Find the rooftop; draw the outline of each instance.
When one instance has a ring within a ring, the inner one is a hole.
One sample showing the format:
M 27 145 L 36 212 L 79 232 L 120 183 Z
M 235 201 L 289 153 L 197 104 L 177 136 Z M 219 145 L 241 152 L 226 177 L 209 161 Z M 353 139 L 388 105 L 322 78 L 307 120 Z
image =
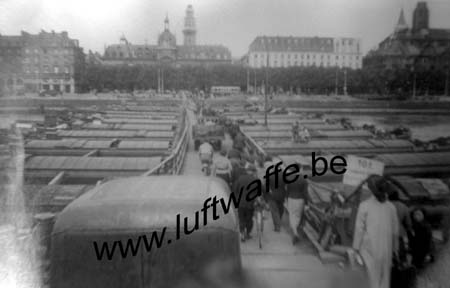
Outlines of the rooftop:
M 71 203 L 60 214 L 54 229 L 55 232 L 82 230 L 83 231 L 113 229 L 117 231 L 142 228 L 146 230 L 154 228 L 173 227 L 176 223 L 176 215 L 192 216 L 203 207 L 203 203 L 207 198 L 217 196 L 217 199 L 228 199 L 229 191 L 224 182 L 212 177 L 172 176 L 156 176 L 154 177 L 135 177 L 113 180 L 96 187 Z M 231 211 L 224 217 L 223 211 L 219 211 L 219 219 L 208 223 L 207 228 L 219 227 L 233 230 L 237 228 L 237 221 L 234 213 Z

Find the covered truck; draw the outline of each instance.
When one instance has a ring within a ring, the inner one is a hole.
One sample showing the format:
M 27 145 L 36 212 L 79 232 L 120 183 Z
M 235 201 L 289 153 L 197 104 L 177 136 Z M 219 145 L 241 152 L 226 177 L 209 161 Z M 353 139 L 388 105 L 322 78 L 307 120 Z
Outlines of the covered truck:
M 215 150 L 220 150 L 222 146 L 222 142 L 225 138 L 225 131 L 223 126 L 215 124 L 211 125 L 202 124 L 198 124 L 193 126 L 192 135 L 194 142 L 195 146 L 195 150 L 197 150 L 201 144 L 205 142 L 209 142 L 213 146 Z

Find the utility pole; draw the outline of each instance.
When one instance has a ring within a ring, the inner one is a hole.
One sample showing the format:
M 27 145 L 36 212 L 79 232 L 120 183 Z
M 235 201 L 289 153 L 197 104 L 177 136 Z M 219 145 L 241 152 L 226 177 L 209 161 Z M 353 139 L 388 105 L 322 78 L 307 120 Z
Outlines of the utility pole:
M 265 104 L 264 108 L 265 112 L 264 117 L 264 121 L 266 128 L 268 125 L 267 121 L 268 99 L 268 91 L 267 91 L 269 86 L 268 83 L 268 78 L 269 60 L 269 52 L 267 49 L 267 60 L 265 72 L 265 87 L 264 91 L 265 95 Z
M 249 68 L 247 65 L 247 93 L 251 92 L 250 91 L 250 77 L 249 72 L 250 74 L 249 69 Z
M 157 90 L 159 94 L 161 92 L 160 81 L 160 67 L 158 67 L 157 74 Z
M 344 68 L 344 86 L 343 91 L 344 89 L 344 95 L 347 95 L 347 68 Z
M 338 95 L 338 70 L 339 70 L 338 66 L 336 66 L 335 81 L 335 95 Z
M 255 69 L 253 70 L 254 74 L 254 90 L 253 92 L 255 92 L 252 94 L 256 95 L 257 91 L 257 86 L 256 75 L 256 71 Z
M 446 71 L 445 88 L 445 94 L 443 95 L 448 96 L 449 96 L 449 63 L 447 63 L 446 66 Z
M 162 67 L 161 69 L 161 80 L 162 94 L 164 94 L 164 71 Z

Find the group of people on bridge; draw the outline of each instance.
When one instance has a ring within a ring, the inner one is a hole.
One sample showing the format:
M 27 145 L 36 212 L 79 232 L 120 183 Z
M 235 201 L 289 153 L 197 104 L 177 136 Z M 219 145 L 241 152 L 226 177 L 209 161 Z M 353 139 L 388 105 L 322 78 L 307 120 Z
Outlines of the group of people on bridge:
M 213 147 L 206 142 L 199 146 L 199 156 L 202 163 L 206 162 L 211 164 L 211 175 L 221 178 L 228 184 L 231 191 L 236 197 L 243 191 L 247 191 L 244 188 L 257 179 L 261 180 L 261 183 L 268 183 L 270 187 L 262 187 L 262 196 L 250 203 L 247 201 L 241 202 L 238 209 L 241 237 L 242 242 L 250 239 L 253 226 L 253 218 L 255 206 L 263 204 L 271 211 L 274 229 L 275 232 L 281 232 L 282 219 L 287 207 L 289 214 L 290 231 L 292 235 L 292 241 L 294 245 L 303 237 L 299 227 L 307 198 L 308 182 L 301 177 L 296 181 L 292 183 L 285 183 L 281 174 L 270 175 L 269 180 L 264 179 L 265 173 L 269 166 L 276 164 L 270 156 L 261 157 L 256 155 L 255 151 L 246 147 L 245 140 L 245 136 L 239 132 L 234 135 L 232 148 L 228 150 L 222 149 L 218 155 L 213 155 Z M 242 195 L 242 199 L 246 199 L 246 195 Z
M 398 275 L 391 276 L 391 270 L 397 267 L 398 263 L 405 263 L 408 254 L 412 262 L 412 266 L 419 269 L 433 259 L 433 249 L 431 227 L 427 221 L 425 211 L 418 208 L 411 211 L 398 199 L 398 194 L 389 187 L 382 177 L 373 177 L 368 180 L 368 187 L 372 194 L 370 198 L 362 202 L 359 206 L 356 218 L 353 241 L 353 248 L 362 258 L 367 269 L 367 273 L 371 288 L 388 288 Z M 238 196 L 251 183 L 258 179 L 263 183 L 269 183 L 268 188 L 264 187 L 261 196 L 251 202 L 245 201 L 241 202 L 238 208 L 238 215 L 242 242 L 252 238 L 251 233 L 254 225 L 253 218 L 256 206 L 262 203 L 270 209 L 275 233 L 281 231 L 283 215 L 288 212 L 289 225 L 286 230 L 292 235 L 292 242 L 295 246 L 304 236 L 301 227 L 304 209 L 308 199 L 308 183 L 302 176 L 292 183 L 285 183 L 281 174 L 271 174 L 269 180 L 263 179 L 266 175 L 266 171 L 271 166 L 276 164 L 271 156 L 266 155 L 264 160 L 257 156 L 253 150 L 246 147 L 244 134 L 236 133 L 233 146 L 229 151 L 224 149 L 214 157 L 212 146 L 204 143 L 200 147 L 200 154 L 207 153 L 212 166 L 211 174 L 224 180 L 229 186 L 231 192 Z M 242 199 L 247 199 L 246 195 L 242 195 Z

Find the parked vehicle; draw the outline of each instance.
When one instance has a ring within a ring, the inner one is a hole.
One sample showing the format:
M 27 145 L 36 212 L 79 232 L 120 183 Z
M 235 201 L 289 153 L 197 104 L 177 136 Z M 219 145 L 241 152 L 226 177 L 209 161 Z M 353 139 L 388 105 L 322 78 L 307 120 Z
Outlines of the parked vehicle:
M 39 92 L 39 96 L 43 97 L 48 96 L 53 96 L 53 97 L 55 96 L 62 95 L 62 92 L 61 91 L 53 90 L 43 90 Z
M 213 146 L 216 151 L 221 150 L 222 142 L 225 138 L 225 133 L 223 125 L 215 125 L 198 124 L 193 126 L 192 136 L 194 140 L 195 150 L 198 150 L 199 146 L 205 142 L 209 142 Z
M 214 287 L 220 281 L 228 283 L 230 287 L 236 287 L 241 279 L 242 268 L 237 214 L 233 209 L 227 213 L 220 209 L 217 210 L 218 219 L 211 219 L 204 225 L 202 215 L 198 230 L 194 229 L 196 213 L 201 213 L 199 203 L 212 198 L 223 199 L 228 202 L 230 192 L 225 182 L 212 177 L 172 176 L 148 176 L 116 179 L 97 186 L 72 202 L 59 214 L 53 229 L 51 241 L 51 257 L 50 288 L 82 288 L 86 287 L 109 288 L 138 287 L 185 287 L 187 282 L 196 287 Z M 108 242 L 110 251 L 116 247 L 109 257 L 98 258 L 93 242 L 100 246 Z M 157 246 L 155 240 L 149 249 L 154 233 L 158 233 L 161 245 Z M 189 221 L 189 226 L 184 226 L 184 221 Z M 192 232 L 187 235 L 185 228 Z M 127 248 L 133 243 L 135 248 Z M 118 245 L 125 245 L 122 250 Z M 212 273 L 217 276 L 211 278 Z

